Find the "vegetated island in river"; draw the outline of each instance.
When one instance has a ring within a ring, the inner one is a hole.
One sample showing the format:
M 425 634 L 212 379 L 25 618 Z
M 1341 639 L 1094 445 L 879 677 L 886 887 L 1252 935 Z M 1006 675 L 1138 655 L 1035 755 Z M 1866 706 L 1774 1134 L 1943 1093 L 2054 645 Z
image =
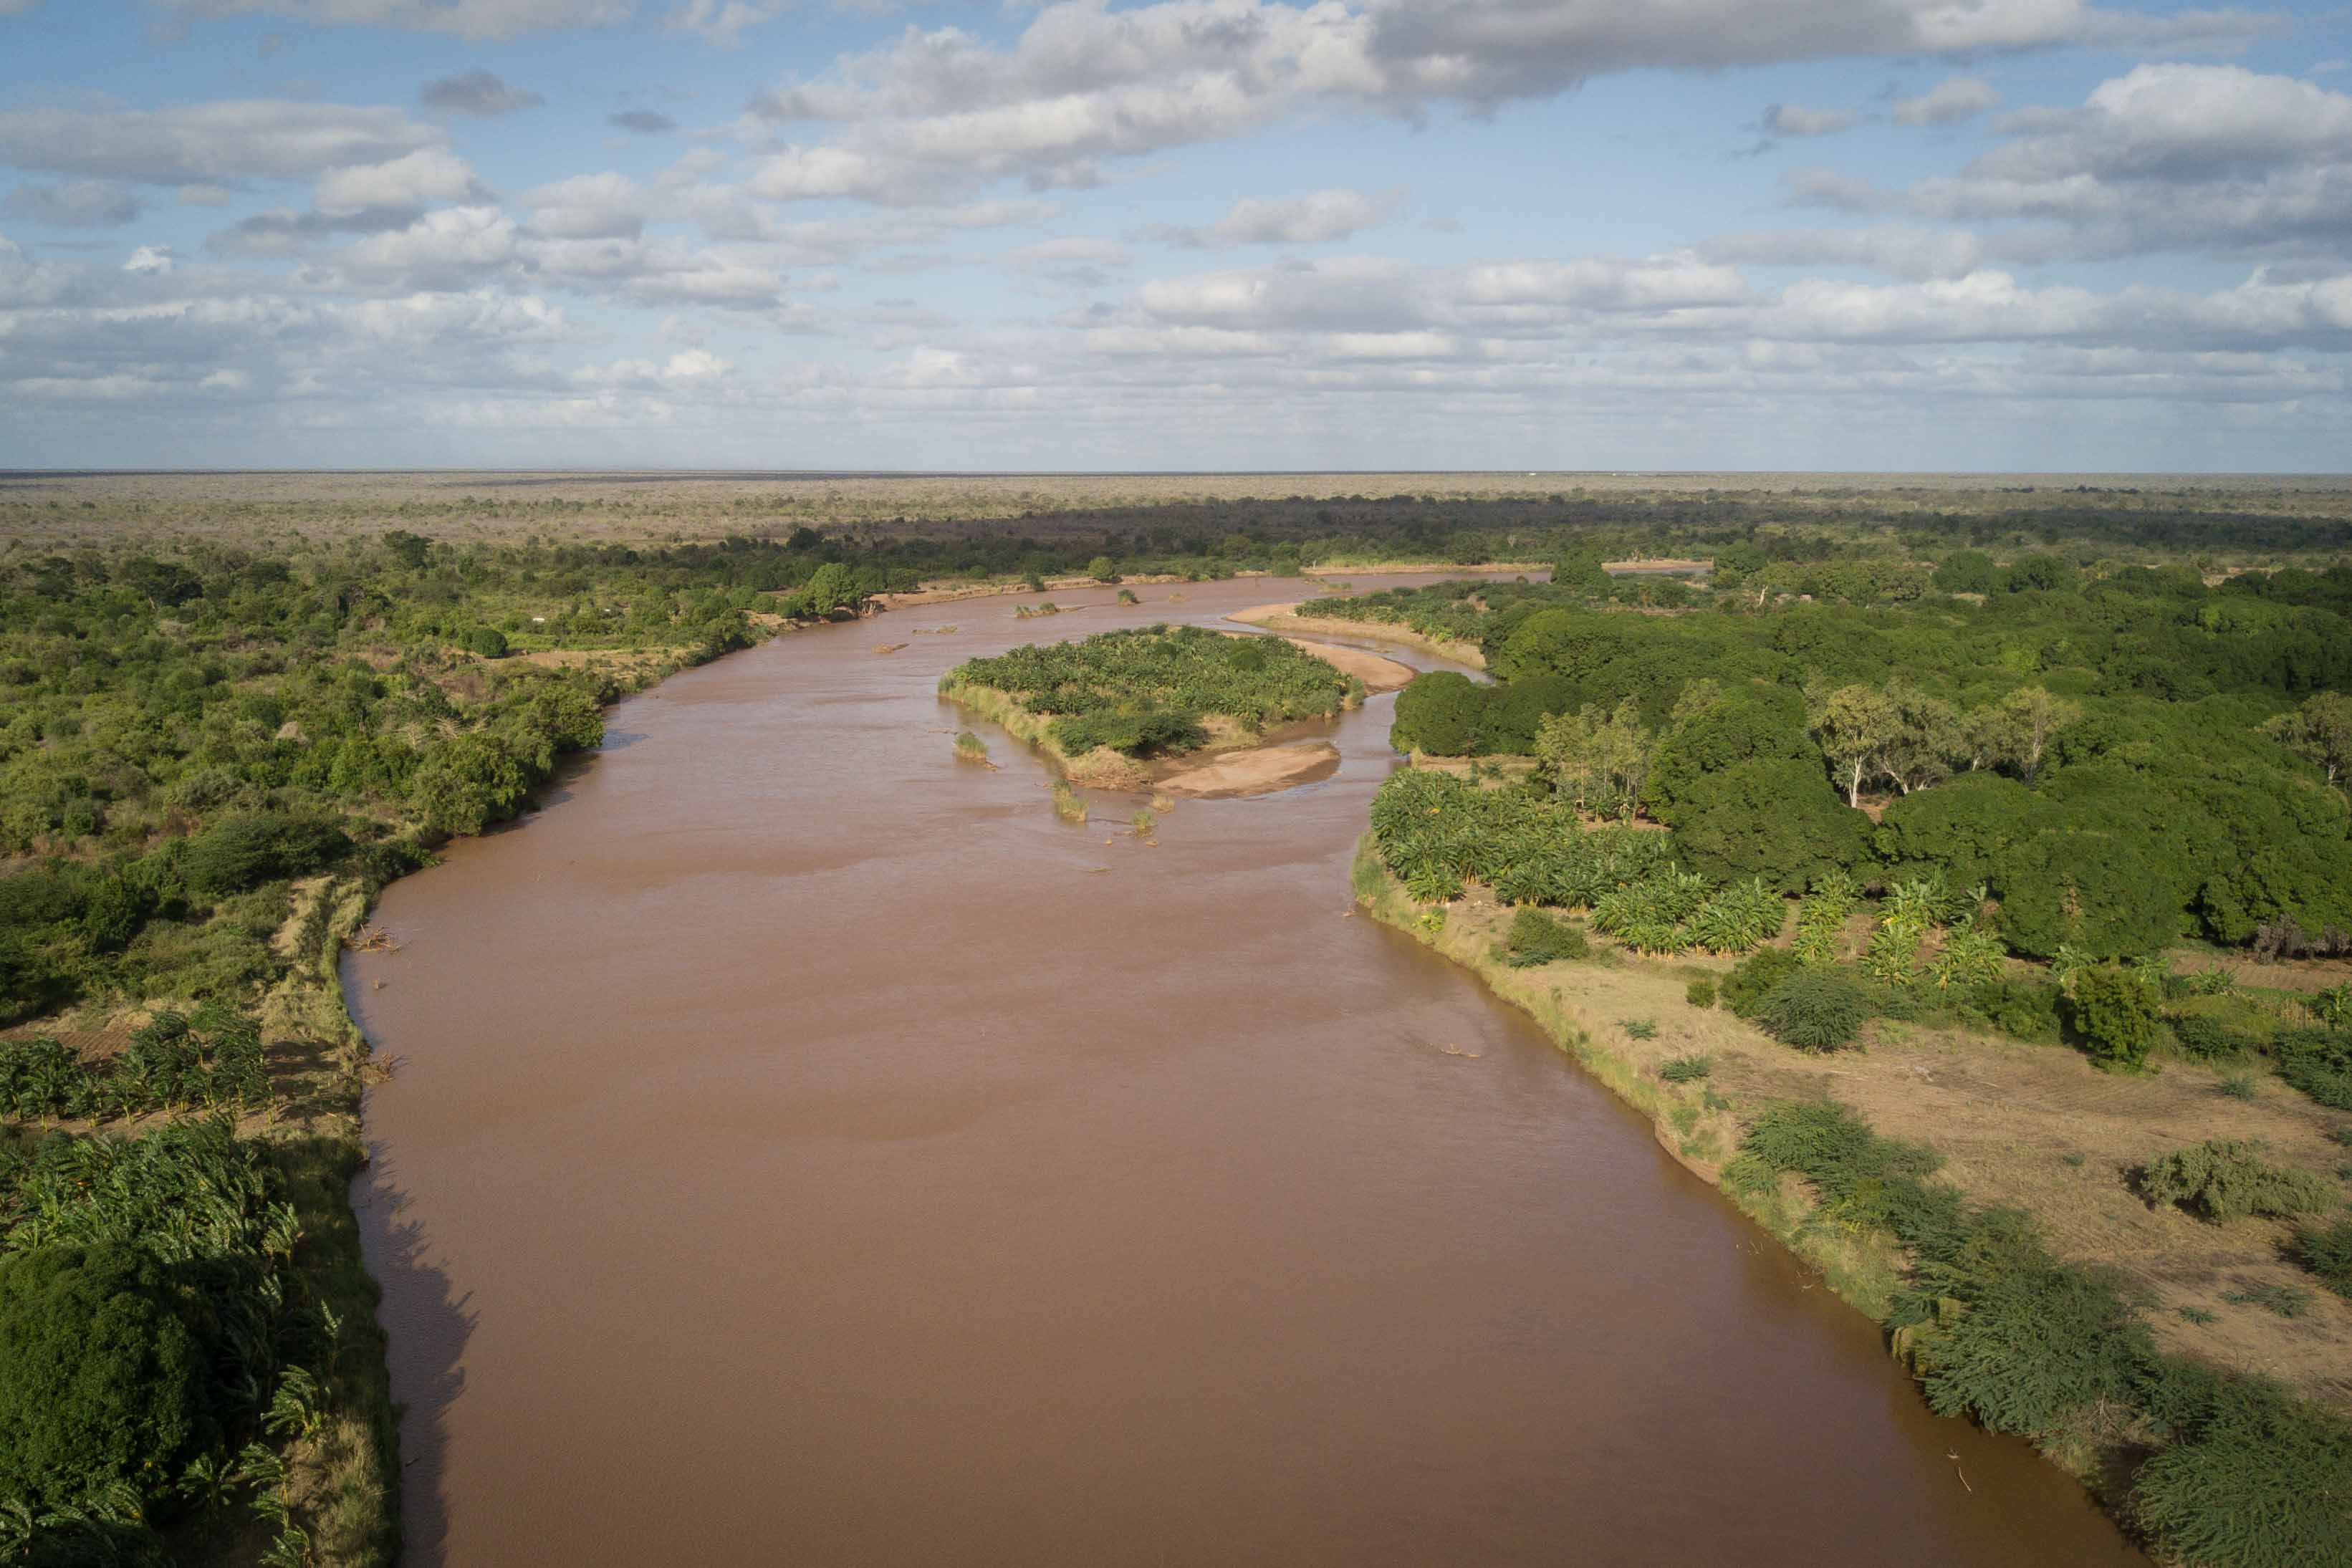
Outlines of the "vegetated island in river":
M 1736 559 L 1690 611 L 1629 604 L 1588 556 L 1562 560 L 1555 585 L 1463 583 L 1303 606 L 1306 617 L 1479 643 L 1496 684 L 1424 674 L 1399 696 L 1393 742 L 1417 762 L 1381 789 L 1352 873 L 1360 904 L 1478 974 L 1654 1124 L 1662 1144 L 1811 1262 L 1843 1297 L 1877 1320 L 1935 1409 L 2035 1441 L 2166 1560 L 2230 1568 L 2352 1562 L 2352 568 L 2233 577 L 1959 550 L 1916 575 L 1846 579 L 1864 605 L 1825 603 L 1796 591 L 1824 578 Z
M 1391 690 L 1411 674 L 1402 666 L 1356 650 L 1332 650 L 1330 658 L 1284 639 L 1162 624 L 1106 632 L 1072 643 L 1030 645 L 959 664 L 940 682 L 940 695 L 1042 749 L 1076 783 L 1118 790 L 1152 786 L 1177 794 L 1253 794 L 1306 780 L 1336 765 L 1337 751 L 1326 742 L 1263 746 L 1269 730 L 1286 724 L 1333 717 L 1364 699 L 1373 681 Z

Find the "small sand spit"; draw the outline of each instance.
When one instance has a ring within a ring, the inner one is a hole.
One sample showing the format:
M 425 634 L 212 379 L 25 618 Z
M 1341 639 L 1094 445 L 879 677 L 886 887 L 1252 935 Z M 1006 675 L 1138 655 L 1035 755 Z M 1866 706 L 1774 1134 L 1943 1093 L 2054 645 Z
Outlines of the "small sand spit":
M 1261 794 L 1289 788 L 1327 777 L 1337 768 L 1340 755 L 1331 743 L 1320 741 L 1224 752 L 1192 766 L 1181 767 L 1158 781 L 1157 789 L 1167 794 L 1190 798 L 1221 798 Z

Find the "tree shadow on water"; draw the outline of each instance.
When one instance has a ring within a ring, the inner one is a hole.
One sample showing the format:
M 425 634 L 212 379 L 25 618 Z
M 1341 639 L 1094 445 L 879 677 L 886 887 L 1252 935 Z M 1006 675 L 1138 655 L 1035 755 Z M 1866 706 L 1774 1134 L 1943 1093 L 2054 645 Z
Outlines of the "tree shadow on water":
M 447 1534 L 447 1500 L 443 1482 L 449 1410 L 464 1389 L 463 1351 L 477 1320 L 467 1295 L 456 1294 L 450 1276 L 431 1260 L 424 1225 L 403 1217 L 406 1197 L 379 1145 L 371 1145 L 372 1162 L 354 1177 L 352 1201 L 358 1213 L 368 1267 L 383 1291 L 376 1317 L 388 1337 L 392 1391 L 398 1411 L 402 1568 L 425 1568 L 444 1563 Z

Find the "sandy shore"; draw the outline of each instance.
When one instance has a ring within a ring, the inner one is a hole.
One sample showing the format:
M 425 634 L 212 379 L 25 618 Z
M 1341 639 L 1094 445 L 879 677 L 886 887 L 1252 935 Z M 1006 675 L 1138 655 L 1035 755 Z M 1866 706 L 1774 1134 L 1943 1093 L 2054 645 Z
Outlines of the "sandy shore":
M 1184 798 L 1216 798 L 1260 794 L 1288 788 L 1325 777 L 1336 769 L 1340 757 L 1336 747 L 1328 742 L 1318 741 L 1223 752 L 1192 764 L 1181 764 L 1154 784 L 1157 790 Z
M 1289 636 L 1284 640 L 1363 683 L 1369 692 L 1380 693 L 1402 688 L 1414 677 L 1414 670 L 1398 662 L 1363 650 Z
M 1228 620 L 1285 633 L 1307 633 L 1391 643 L 1422 649 L 1455 663 L 1480 669 L 1486 667 L 1482 652 L 1471 643 L 1429 637 L 1393 622 L 1374 622 L 1296 615 L 1298 601 L 1252 607 L 1232 612 Z M 1312 650 L 1326 657 L 1330 650 L 1319 645 Z

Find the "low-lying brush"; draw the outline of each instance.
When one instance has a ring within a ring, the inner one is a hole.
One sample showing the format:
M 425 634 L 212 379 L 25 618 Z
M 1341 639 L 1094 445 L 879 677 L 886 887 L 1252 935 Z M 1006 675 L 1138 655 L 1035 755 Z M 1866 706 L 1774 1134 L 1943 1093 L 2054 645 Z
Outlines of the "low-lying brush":
M 2150 1163 L 2143 1176 L 2142 1192 L 2153 1205 L 2175 1204 L 2214 1223 L 2252 1217 L 2289 1218 L 2320 1211 L 2342 1201 L 2342 1188 L 2323 1176 L 2273 1165 L 2263 1158 L 2268 1145 L 2252 1139 L 2215 1139 L 2180 1149 Z
M 2290 1258 L 2318 1279 L 2330 1291 L 2352 1299 L 2352 1218 L 2342 1218 L 2326 1227 L 2313 1226 L 2299 1229 L 2287 1249 Z
M 1516 911 L 1505 942 L 1505 960 L 1511 967 L 1531 967 L 1553 962 L 1581 959 L 1590 956 L 1591 946 L 1583 931 L 1576 925 L 1537 908 L 1524 906 Z
M 2027 1214 L 1970 1207 L 1953 1187 L 1928 1180 L 1938 1164 L 1931 1151 L 1878 1136 L 1847 1109 L 1832 1103 L 1781 1103 L 1759 1115 L 1725 1179 L 1737 1189 L 1765 1190 L 1785 1171 L 1806 1178 L 1830 1219 L 1893 1234 L 1910 1256 L 1910 1282 L 1886 1320 L 1895 1345 L 1937 1410 L 2049 1444 L 2112 1445 L 2116 1431 L 2133 1429 L 2120 1504 L 2162 1556 L 2210 1568 L 2285 1568 L 2352 1560 L 2352 1423 L 2260 1377 L 2233 1375 L 2158 1354 L 2133 1296 L 2112 1272 L 2056 1260 Z
M 1660 1066 L 1659 1074 L 1664 1081 L 1674 1084 L 1705 1080 L 1710 1075 L 1712 1069 L 1712 1056 L 1698 1054 L 1674 1058 Z
M 1802 1050 L 1819 1052 L 1833 1051 L 1853 1043 L 1871 1010 L 1862 990 L 1842 969 L 1809 967 L 1782 979 L 1769 992 L 1757 1016 L 1761 1027 L 1777 1040 Z

